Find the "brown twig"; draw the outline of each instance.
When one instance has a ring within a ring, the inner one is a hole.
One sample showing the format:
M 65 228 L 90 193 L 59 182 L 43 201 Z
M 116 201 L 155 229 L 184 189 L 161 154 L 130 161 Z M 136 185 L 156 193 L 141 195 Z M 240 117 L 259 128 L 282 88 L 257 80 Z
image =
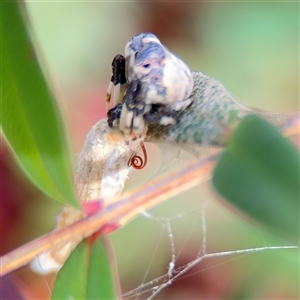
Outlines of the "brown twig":
M 169 198 L 170 197 L 206 181 L 211 177 L 212 171 L 217 161 L 218 155 L 213 155 L 204 160 L 187 166 L 176 172 L 170 176 L 169 174 L 147 183 L 138 188 L 123 194 L 118 197 L 116 203 L 105 211 L 101 211 L 96 213 L 66 227 L 50 233 L 27 244 L 1 257 L 0 274 L 2 276 L 28 263 L 42 252 L 47 251 L 58 245 L 68 242 L 79 235 L 87 237 L 97 231 L 103 226 L 107 224 L 113 224 L 120 227 L 139 214 L 143 211 Z

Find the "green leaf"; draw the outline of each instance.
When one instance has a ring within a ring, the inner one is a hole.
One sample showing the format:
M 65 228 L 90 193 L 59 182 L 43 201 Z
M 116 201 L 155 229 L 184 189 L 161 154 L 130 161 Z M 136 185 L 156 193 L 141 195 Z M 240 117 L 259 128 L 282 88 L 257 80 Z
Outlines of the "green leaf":
M 35 52 L 30 42 L 28 34 L 22 21 L 20 8 L 22 8 L 22 15 L 27 16 L 24 6 L 19 7 L 17 1 L 1 2 L 2 13 L 1 17 L 2 25 L 2 31 L 1 35 L 2 41 L 1 51 L 2 57 L 2 105 L 1 123 L 4 134 L 13 150 L 20 165 L 27 175 L 40 189 L 53 198 L 63 203 L 69 203 L 74 206 L 79 207 L 74 194 L 72 184 L 70 152 L 64 132 L 64 128 L 57 105 L 54 101 L 41 72 Z
M 51 299 L 118 299 L 118 297 L 114 283 L 113 273 L 111 269 L 110 258 L 107 248 L 109 248 L 103 237 L 102 237 L 91 245 L 84 241 L 79 244 L 71 254 L 60 271 L 57 278 Z
M 213 178 L 213 184 L 219 193 L 231 203 L 250 215 L 257 220 L 272 228 L 284 237 L 295 239 L 299 238 L 299 152 L 286 138 L 282 137 L 278 129 L 273 126 L 266 121 L 254 115 L 250 115 L 243 119 L 237 128 L 232 137 L 226 150 L 221 157 L 214 171 Z

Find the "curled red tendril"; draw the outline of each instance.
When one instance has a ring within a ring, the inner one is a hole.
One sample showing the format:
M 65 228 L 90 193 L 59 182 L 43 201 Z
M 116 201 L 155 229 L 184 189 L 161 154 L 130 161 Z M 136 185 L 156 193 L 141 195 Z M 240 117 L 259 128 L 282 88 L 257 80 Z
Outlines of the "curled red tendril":
M 140 145 L 141 148 L 144 156 L 144 161 L 143 158 L 135 153 L 131 156 L 128 162 L 128 166 L 132 166 L 134 168 L 139 170 L 144 168 L 146 166 L 147 162 L 147 154 L 146 149 L 143 142 L 141 142 Z

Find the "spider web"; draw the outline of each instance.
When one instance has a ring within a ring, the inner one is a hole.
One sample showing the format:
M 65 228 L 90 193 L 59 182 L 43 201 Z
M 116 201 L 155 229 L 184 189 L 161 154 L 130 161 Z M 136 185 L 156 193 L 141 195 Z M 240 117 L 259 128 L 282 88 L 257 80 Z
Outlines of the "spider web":
M 152 254 L 145 253 L 142 257 L 144 259 L 143 266 L 148 262 L 144 274 L 140 279 L 140 282 L 136 288 L 130 289 L 122 295 L 122 299 L 160 299 L 166 288 L 176 284 L 179 280 L 197 278 L 197 276 L 205 274 L 208 268 L 214 268 L 231 260 L 235 260 L 239 257 L 259 252 L 281 249 L 288 251 L 296 246 L 277 245 L 273 244 L 269 246 L 268 238 L 265 238 L 265 234 L 262 229 L 255 230 L 255 237 L 254 247 L 252 247 L 253 242 L 242 241 L 239 243 L 231 242 L 230 232 L 224 232 L 224 239 L 228 238 L 228 246 L 223 244 L 219 247 L 225 247 L 231 249 L 226 251 L 219 249 L 215 251 L 210 250 L 211 241 L 213 245 L 215 237 L 211 236 L 214 230 L 211 230 L 211 223 L 215 223 L 210 219 L 214 216 L 214 204 L 206 201 L 195 208 L 188 208 L 179 213 L 175 213 L 175 209 L 168 213 L 166 211 L 158 212 L 154 208 L 152 212 L 145 212 L 140 218 L 147 225 L 155 227 L 157 231 L 156 240 L 153 245 Z M 161 265 L 160 267 L 162 275 L 157 275 L 156 271 L 151 270 L 152 267 L 157 268 L 157 264 Z M 163 262 L 160 256 L 162 251 L 165 258 Z M 213 260 L 213 263 L 206 264 L 207 260 Z M 183 294 L 176 299 L 185 299 Z M 190 201 L 183 200 L 178 198 L 174 201 Z M 133 265 L 138 264 L 138 258 Z M 191 205 L 187 203 L 187 208 Z M 218 229 L 222 232 L 222 227 Z M 160 215 L 169 215 L 168 217 Z M 134 272 L 133 268 L 130 272 Z M 184 237 L 182 233 L 185 232 Z

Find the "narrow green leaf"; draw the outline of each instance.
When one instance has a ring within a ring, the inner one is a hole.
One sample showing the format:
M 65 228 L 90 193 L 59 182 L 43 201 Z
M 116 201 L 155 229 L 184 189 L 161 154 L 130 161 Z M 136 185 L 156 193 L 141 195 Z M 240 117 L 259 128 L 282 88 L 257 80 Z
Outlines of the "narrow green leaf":
M 16 156 L 22 168 L 28 176 L 40 189 L 53 198 L 63 203 L 68 202 L 74 206 L 78 206 L 73 190 L 72 184 L 70 155 L 67 141 L 64 132 L 64 128 L 57 105 L 53 100 L 41 71 L 34 51 L 22 20 L 20 8 L 17 1 L 1 2 L 2 16 L 1 14 L 2 30 L 1 34 L 2 42 L 1 48 L 2 62 L 2 104 L 1 122 L 3 131 Z M 26 16 L 25 9 L 22 4 L 22 14 Z
M 111 267 L 109 252 L 103 237 L 102 237 L 91 245 L 84 241 L 77 246 L 65 263 L 58 275 L 52 295 L 52 299 L 118 299 L 114 281 L 113 273 Z
M 299 177 L 299 152 L 286 138 L 282 137 L 279 130 L 266 121 L 256 116 L 252 115 L 242 120 L 234 134 L 214 171 L 213 178 L 213 184 L 219 193 L 230 202 L 250 215 L 257 220 L 267 225 L 272 228 L 278 233 L 290 238 L 299 238 L 299 186 L 300 182 Z
M 112 254 L 113 254 L 109 244 L 108 246 L 109 240 L 104 238 L 100 238 L 93 245 L 90 254 L 89 269 L 87 279 L 87 295 L 86 299 L 118 299 L 117 292 L 117 279 L 114 275 L 112 269 L 114 265 Z M 101 273 L 98 271 L 101 270 Z
M 85 279 L 87 275 L 86 272 L 86 259 L 88 255 L 88 248 L 86 242 L 81 242 L 73 251 L 67 260 L 57 276 L 51 299 L 85 299 L 86 280 Z

